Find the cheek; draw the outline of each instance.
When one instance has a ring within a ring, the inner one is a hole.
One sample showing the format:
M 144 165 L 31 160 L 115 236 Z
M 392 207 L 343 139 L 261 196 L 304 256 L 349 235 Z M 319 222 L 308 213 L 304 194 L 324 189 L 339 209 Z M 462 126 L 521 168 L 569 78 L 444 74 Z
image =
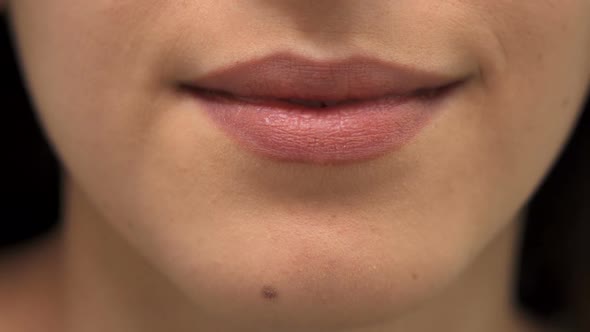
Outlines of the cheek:
M 519 178 L 529 182 L 541 170 L 533 171 L 536 168 L 546 169 L 558 154 L 573 126 L 581 110 L 584 97 L 588 91 L 590 68 L 590 1 L 545 1 L 538 4 L 506 5 L 505 11 L 511 9 L 511 15 L 505 15 L 496 24 L 496 35 L 503 52 L 504 63 L 486 76 L 487 102 L 489 111 L 482 114 L 482 121 L 499 144 L 513 163 L 511 169 L 522 169 Z M 494 6 L 503 6 L 501 1 Z M 527 166 L 532 172 L 527 173 Z
M 492 33 L 485 42 L 486 46 L 496 45 L 499 52 L 492 56 L 482 53 L 478 55 L 481 60 L 482 80 L 469 97 L 469 103 L 449 115 L 454 119 L 448 127 L 440 126 L 439 140 L 446 140 L 445 144 L 438 146 L 444 154 L 433 156 L 432 165 L 438 162 L 449 170 L 437 179 L 453 179 L 460 189 L 457 198 L 462 197 L 471 203 L 482 204 L 464 208 L 492 216 L 489 223 L 476 227 L 494 229 L 501 226 L 497 221 L 509 219 L 503 213 L 516 210 L 531 196 L 557 157 L 582 110 L 584 98 L 588 92 L 590 68 L 590 1 L 571 1 L 563 2 L 547 1 L 540 3 L 486 2 L 486 12 L 503 13 L 499 15 L 482 15 L 482 25 L 489 26 Z M 453 125 L 456 133 L 450 135 L 457 142 L 452 142 L 448 136 Z M 462 229 L 469 229 L 469 224 Z

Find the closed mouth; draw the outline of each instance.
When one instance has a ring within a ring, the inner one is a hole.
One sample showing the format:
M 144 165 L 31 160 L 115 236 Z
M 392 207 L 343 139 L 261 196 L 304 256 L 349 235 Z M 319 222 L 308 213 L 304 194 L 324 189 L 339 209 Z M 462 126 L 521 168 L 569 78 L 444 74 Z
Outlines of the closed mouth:
M 193 80 L 184 80 L 177 82 L 177 87 L 195 101 L 198 110 L 208 115 L 214 125 L 238 146 L 258 156 L 282 162 L 299 162 L 317 164 L 344 164 L 373 159 L 399 149 L 408 143 L 441 111 L 448 108 L 452 91 L 466 83 L 470 76 L 445 73 L 385 62 L 381 60 L 363 57 L 354 57 L 338 61 L 319 61 L 288 53 L 270 54 L 261 59 L 242 62 L 207 73 Z
M 271 105 L 279 107 L 283 106 L 292 108 L 297 107 L 312 109 L 323 109 L 328 110 L 342 106 L 353 106 L 356 104 L 365 103 L 373 101 L 376 102 L 385 98 L 402 100 L 411 99 L 421 99 L 426 100 L 434 98 L 445 91 L 460 83 L 460 80 L 443 86 L 431 88 L 421 88 L 409 93 L 403 94 L 387 94 L 382 96 L 369 98 L 356 98 L 332 100 L 290 98 L 284 98 L 269 96 L 248 96 L 236 95 L 230 92 L 222 90 L 207 89 L 185 84 L 180 84 L 180 89 L 195 94 L 205 98 L 223 100 L 230 102 L 238 102 L 256 105 Z

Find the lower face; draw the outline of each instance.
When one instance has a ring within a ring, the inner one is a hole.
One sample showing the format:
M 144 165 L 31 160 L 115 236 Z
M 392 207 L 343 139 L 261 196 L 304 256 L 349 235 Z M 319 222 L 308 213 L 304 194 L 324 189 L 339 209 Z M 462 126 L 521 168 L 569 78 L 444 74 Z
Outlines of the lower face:
M 511 221 L 533 193 L 559 153 L 579 115 L 590 77 L 590 0 L 507 1 L 397 1 L 343 2 L 337 8 L 323 1 L 308 5 L 286 1 L 197 1 L 131 0 L 122 1 L 14 0 L 7 4 L 29 90 L 46 132 L 70 177 L 83 191 L 104 218 L 102 222 L 123 237 L 211 317 L 225 316 L 227 324 L 246 321 L 260 325 L 268 313 L 260 292 L 272 297 L 269 285 L 280 293 L 280 306 L 275 307 L 273 317 L 310 326 L 353 326 L 393 317 L 433 296 L 459 274 Z M 342 165 L 325 165 L 265 159 L 238 144 L 207 115 L 204 109 L 177 89 L 179 82 L 233 63 L 287 50 L 320 59 L 366 54 L 390 61 L 469 75 L 469 80 L 451 95 L 434 117 L 402 147 L 373 159 Z

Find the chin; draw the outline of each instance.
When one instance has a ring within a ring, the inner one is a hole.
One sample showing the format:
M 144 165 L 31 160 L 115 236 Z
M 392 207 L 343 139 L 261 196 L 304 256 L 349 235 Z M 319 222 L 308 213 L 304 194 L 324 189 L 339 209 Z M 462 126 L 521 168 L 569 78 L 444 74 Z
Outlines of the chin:
M 435 296 L 458 275 L 468 262 L 469 240 L 458 237 L 442 241 L 429 232 L 407 230 L 400 226 L 413 221 L 403 220 L 386 225 L 377 216 L 374 221 L 363 220 L 357 213 L 339 218 L 330 213 L 303 211 L 297 214 L 291 211 L 263 211 L 251 214 L 218 216 L 208 220 L 206 226 L 189 219 L 169 225 L 154 219 L 136 226 L 148 237 L 134 239 L 137 234 L 128 234 L 130 239 L 148 259 L 181 293 L 202 310 L 198 314 L 205 325 L 257 331 L 340 331 L 358 327 L 369 327 L 387 323 L 408 313 Z

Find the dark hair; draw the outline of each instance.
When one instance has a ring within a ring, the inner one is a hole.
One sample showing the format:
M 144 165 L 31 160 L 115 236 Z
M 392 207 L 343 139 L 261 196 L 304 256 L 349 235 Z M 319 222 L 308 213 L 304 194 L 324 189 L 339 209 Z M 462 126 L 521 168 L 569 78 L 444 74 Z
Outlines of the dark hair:
M 518 258 L 518 273 L 515 280 L 514 300 L 518 307 L 535 318 L 549 323 L 564 324 L 577 331 L 590 331 L 590 230 L 590 123 L 589 104 L 587 100 L 576 127 L 552 168 L 528 203 L 529 212 L 522 241 L 521 254 Z M 0 249 L 20 243 L 26 243 L 56 227 L 59 214 L 60 176 L 59 163 L 32 108 L 20 74 L 6 19 L 2 16 L 0 24 L 1 62 L 3 87 L 7 87 L 4 103 L 4 127 L 2 131 L 6 136 L 2 141 L 8 143 L 3 166 L 5 198 L 5 216 L 0 234 Z

